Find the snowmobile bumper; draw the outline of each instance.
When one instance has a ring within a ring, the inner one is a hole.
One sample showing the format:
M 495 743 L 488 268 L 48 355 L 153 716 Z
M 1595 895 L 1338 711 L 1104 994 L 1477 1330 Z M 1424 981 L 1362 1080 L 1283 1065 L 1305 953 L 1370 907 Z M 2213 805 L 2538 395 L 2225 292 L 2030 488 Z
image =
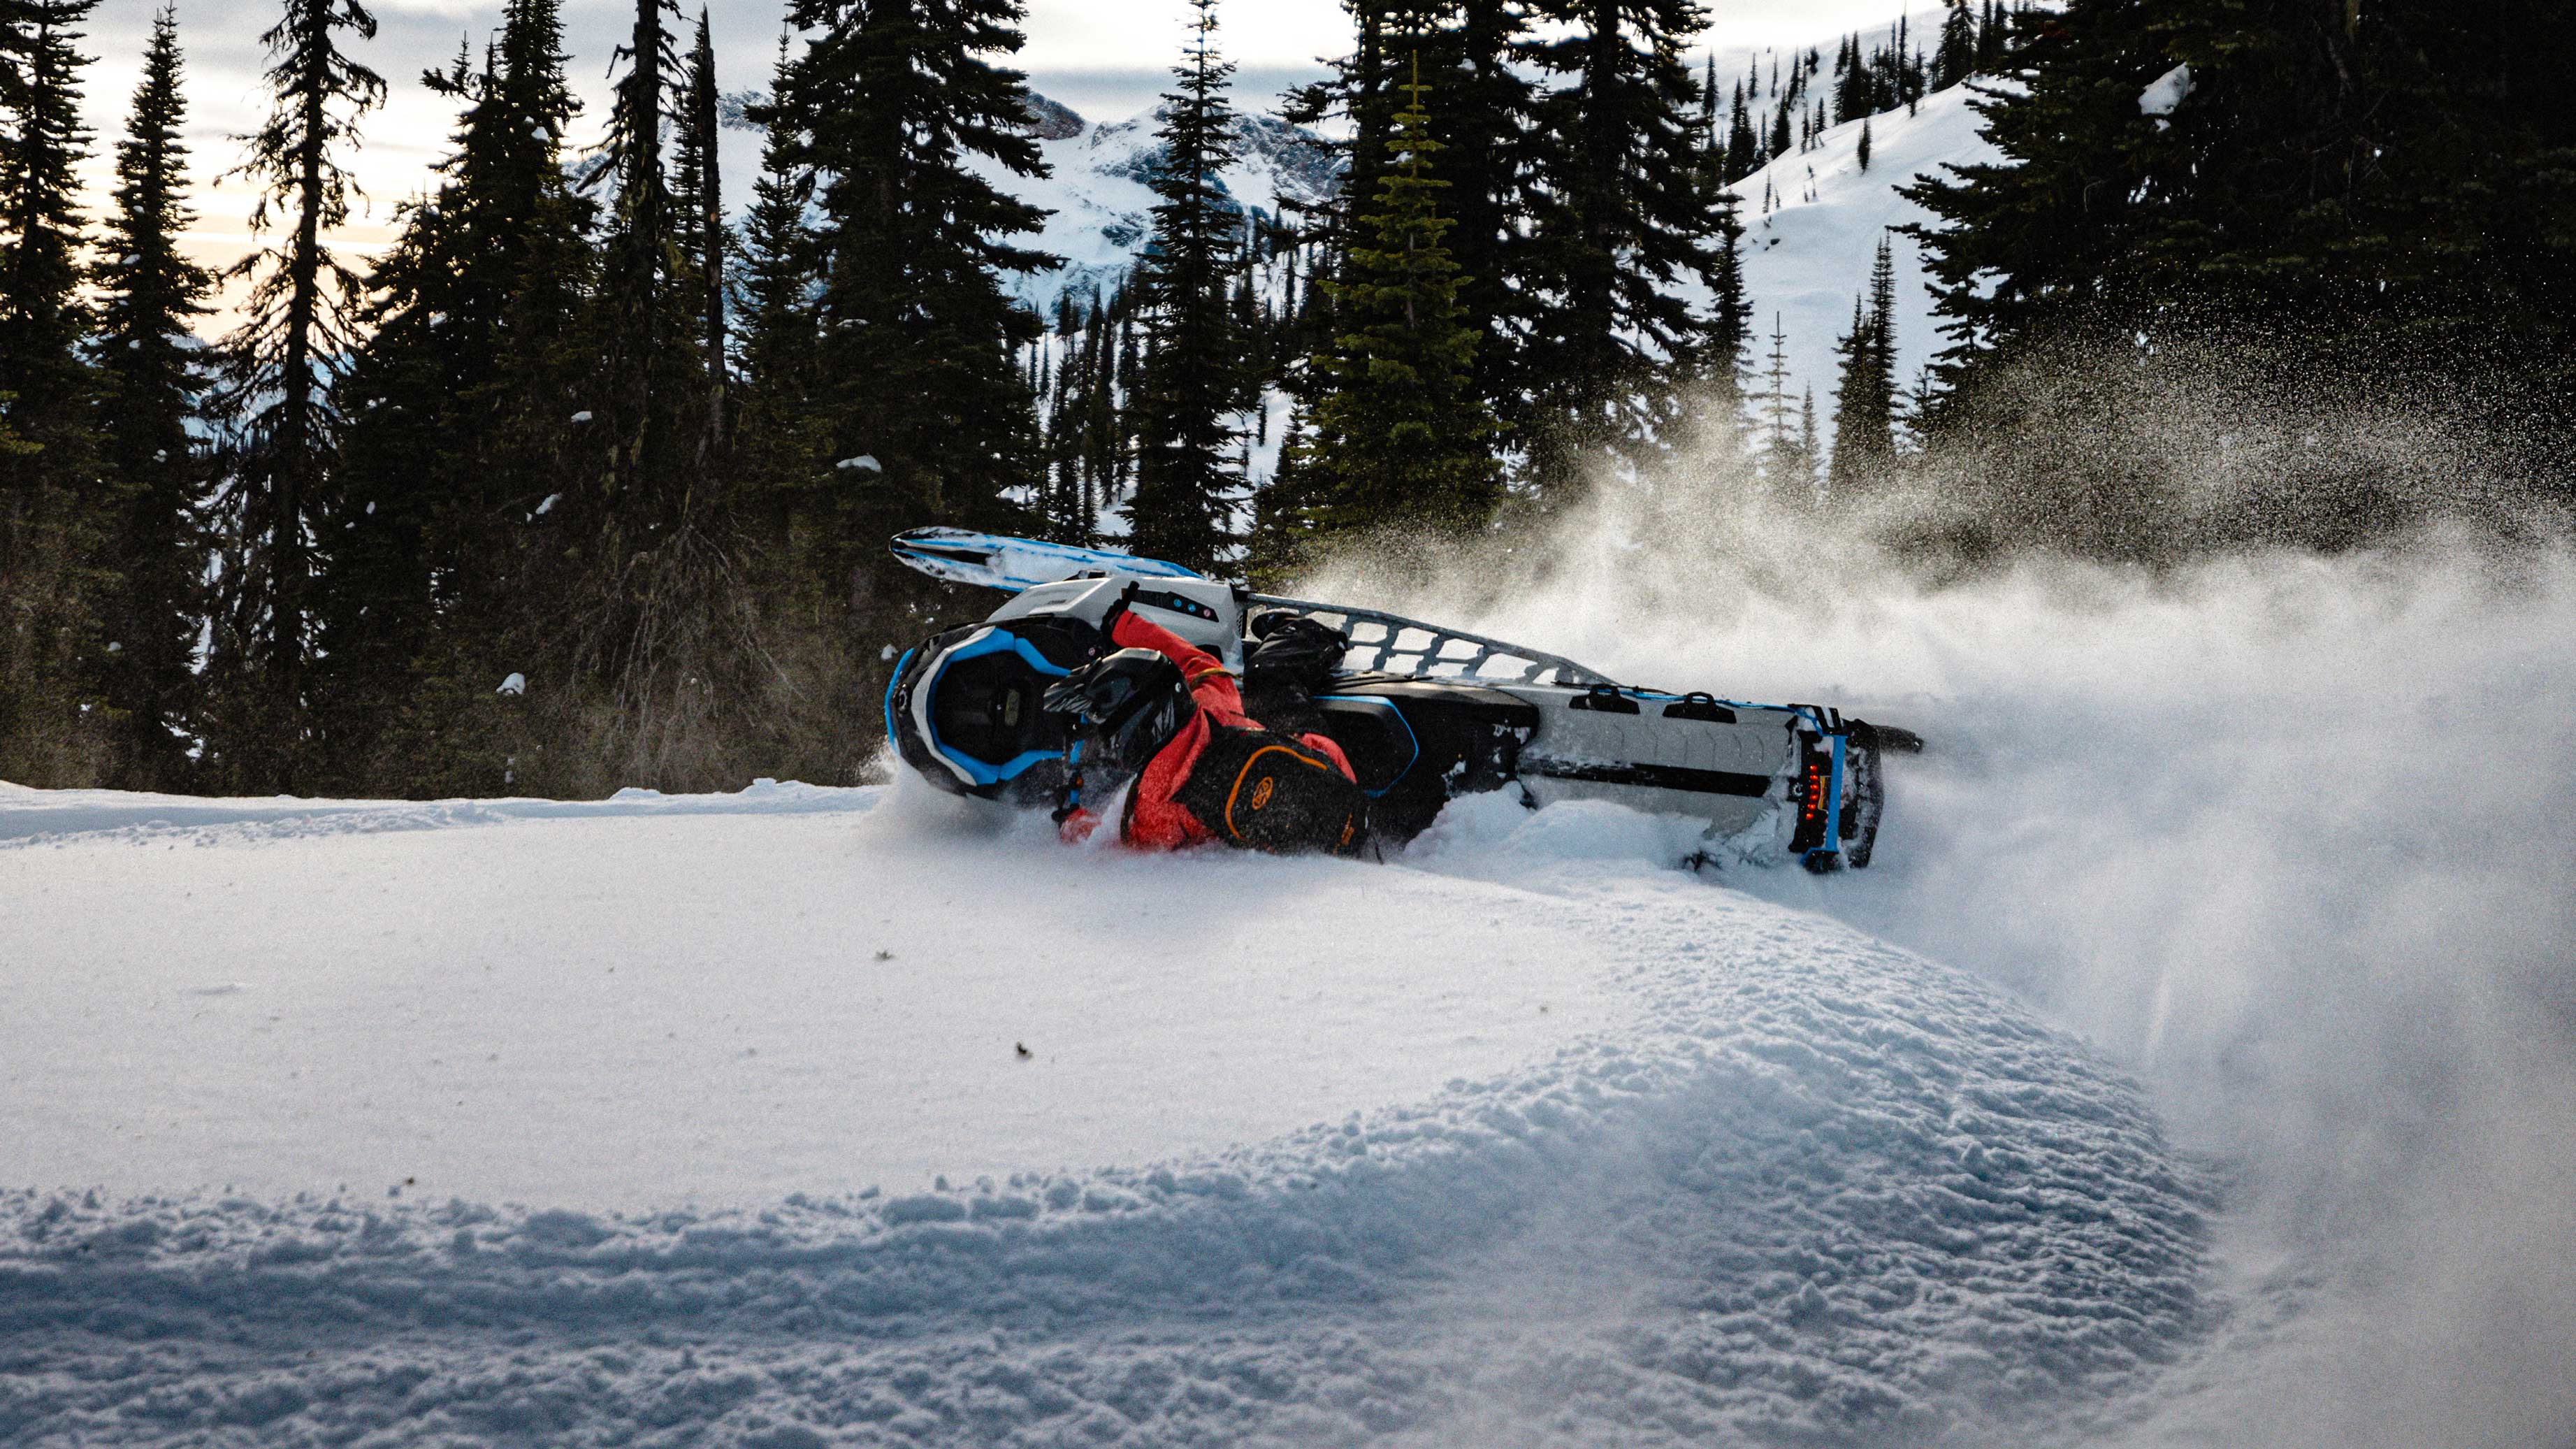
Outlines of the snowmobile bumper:
M 1045 687 L 1083 662 L 1088 641 L 1052 621 L 1024 621 L 1013 625 L 981 624 L 936 635 L 900 657 L 882 702 L 887 737 L 904 763 L 936 787 L 960 795 L 1031 802 L 1044 799 L 1060 786 L 1069 739 L 1060 718 L 1046 713 L 1038 703 Z

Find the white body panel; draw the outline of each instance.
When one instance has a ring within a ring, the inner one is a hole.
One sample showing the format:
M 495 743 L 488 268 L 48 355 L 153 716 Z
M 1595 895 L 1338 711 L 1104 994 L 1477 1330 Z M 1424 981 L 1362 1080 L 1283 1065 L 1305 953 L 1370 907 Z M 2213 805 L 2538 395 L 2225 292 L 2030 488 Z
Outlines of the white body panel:
M 1148 596 L 1167 596 L 1194 607 L 1181 609 L 1141 599 L 1131 602 L 1130 612 L 1171 632 L 1186 642 L 1218 656 L 1228 669 L 1241 673 L 1244 661 L 1241 613 L 1231 586 L 1219 581 L 1112 573 L 1108 577 L 1071 579 L 1037 584 L 1021 590 L 988 617 L 992 623 L 1039 617 L 1072 619 L 1097 626 L 1131 584 Z
M 1579 799 L 1608 800 L 1642 810 L 1707 819 L 1713 835 L 1734 836 L 1757 826 L 1784 821 L 1788 784 L 1796 776 L 1796 728 L 1804 716 L 1779 708 L 1729 706 L 1735 722 L 1670 717 L 1665 713 L 1680 701 L 1649 697 L 1636 700 L 1638 713 L 1614 713 L 1586 707 L 1594 703 L 1586 690 L 1527 684 L 1494 685 L 1540 707 L 1540 730 L 1523 750 L 1523 788 L 1540 804 Z M 1661 788 L 1645 783 L 1592 781 L 1541 773 L 1551 763 L 1668 769 L 1760 777 L 1772 782 L 1762 795 L 1748 795 Z

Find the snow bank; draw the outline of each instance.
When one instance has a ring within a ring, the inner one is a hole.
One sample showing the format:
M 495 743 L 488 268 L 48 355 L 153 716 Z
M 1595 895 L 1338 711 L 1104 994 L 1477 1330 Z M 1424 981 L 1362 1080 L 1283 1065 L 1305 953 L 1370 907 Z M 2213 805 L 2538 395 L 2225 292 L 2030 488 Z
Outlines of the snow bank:
M 2136 1091 L 1970 978 L 1827 921 L 1658 867 L 1657 825 L 1580 810 L 1459 816 L 1409 861 L 1387 866 L 1070 851 L 937 800 L 779 788 L 771 800 L 619 800 L 539 819 L 531 806 L 233 806 L 233 823 L 131 821 L 169 802 L 10 795 L 55 826 L 0 852 L 0 946 L 15 963 L 0 1020 L 15 1190 L 0 1199 L 0 1440 L 205 1441 L 929 1443 L 1938 1441 L 2115 1392 L 2196 1332 L 2206 1192 L 2167 1149 Z M 552 1189 L 503 1208 L 448 1185 L 481 1171 Z M 251 1191 L 194 1190 L 187 1151 L 253 1179 Z M 116 1139 L 99 1106 L 154 1108 Z M 884 1180 L 940 1160 L 949 1181 Z

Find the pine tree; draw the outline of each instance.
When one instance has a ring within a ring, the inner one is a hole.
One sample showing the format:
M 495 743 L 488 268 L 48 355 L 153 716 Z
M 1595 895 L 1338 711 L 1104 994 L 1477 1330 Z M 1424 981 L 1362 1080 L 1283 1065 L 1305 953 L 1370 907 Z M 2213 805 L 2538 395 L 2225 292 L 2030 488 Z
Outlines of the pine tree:
M 1869 168 L 1872 152 L 1871 120 L 1865 118 L 1856 144 L 1855 157 L 1859 169 L 1865 173 Z
M 772 76 L 772 102 L 752 112 L 765 130 L 761 173 L 755 182 L 735 281 L 740 319 L 740 363 L 744 385 L 736 438 L 738 465 L 754 502 L 751 526 L 776 565 L 792 574 L 811 574 L 787 555 L 804 547 L 792 532 L 795 519 L 817 515 L 820 491 L 825 487 L 825 420 L 811 404 L 818 342 L 812 296 L 819 281 L 815 241 L 805 222 L 816 179 L 801 159 L 807 144 L 790 109 L 775 103 L 794 81 L 784 32 Z
M 166 5 L 156 14 L 125 136 L 116 146 L 116 186 L 102 262 L 91 275 L 99 297 L 99 353 L 105 396 L 105 461 L 120 486 L 118 527 L 111 549 L 124 574 L 101 620 L 110 645 L 103 691 L 120 741 L 111 776 L 122 788 L 169 791 L 183 787 L 190 769 L 185 734 L 191 726 L 195 645 L 204 608 L 203 563 L 196 521 L 206 475 L 195 431 L 208 381 L 191 328 L 206 312 L 213 278 L 178 249 L 179 237 L 195 223 L 188 199 L 181 63 L 174 10 Z
M 1791 497 L 1796 493 L 1799 479 L 1796 458 L 1799 435 L 1791 431 L 1790 420 L 1796 410 L 1786 389 L 1788 375 L 1785 341 L 1778 313 L 1770 338 L 1771 346 L 1765 360 L 1764 388 L 1752 398 L 1759 437 L 1757 456 L 1765 483 L 1774 496 Z
M 707 9 L 702 6 L 693 44 L 682 69 L 673 190 L 682 252 L 696 300 L 692 303 L 706 375 L 705 426 L 700 445 L 702 454 L 721 446 L 725 431 L 726 388 L 730 373 L 726 299 L 729 236 L 723 208 L 719 146 L 719 101 Z
M 1828 488 L 1835 497 L 1845 497 L 1876 484 L 1894 451 L 1896 388 L 1894 367 L 1893 272 L 1891 244 L 1882 236 L 1876 251 L 1866 298 L 1856 297 L 1852 328 L 1835 346 L 1841 361 L 1834 420 L 1835 442 Z
M 1533 372 L 1545 364 L 1527 349 L 1540 305 L 1524 218 L 1530 208 L 1535 83 L 1514 60 L 1527 42 L 1529 15 L 1520 0 L 1459 0 L 1456 25 L 1446 46 L 1422 49 L 1423 75 L 1442 88 L 1431 135 L 1442 144 L 1443 211 L 1456 222 L 1446 239 L 1459 269 L 1459 302 L 1476 337 L 1472 369 L 1474 393 L 1507 431 L 1528 425 Z
M 1033 400 L 1010 359 L 1040 328 L 1037 318 L 1004 294 L 999 274 L 1037 269 L 1055 260 L 1010 241 L 1037 230 L 1044 213 L 1007 195 L 968 164 L 978 155 L 1006 174 L 1034 179 L 1047 173 L 1025 124 L 1029 106 L 1023 75 L 991 60 L 1020 48 L 1018 0 L 798 0 L 789 20 L 816 34 L 779 100 L 807 142 L 803 162 L 820 180 L 817 406 L 831 418 L 834 459 L 874 458 L 880 471 L 849 469 L 835 487 L 866 520 L 857 545 L 873 560 L 883 533 L 934 519 L 973 523 L 1007 522 L 1006 494 L 1033 487 L 1036 471 Z
M 2016 370 L 2127 350 L 2137 374 L 2214 387 L 2185 360 L 2261 355 L 2227 385 L 2299 410 L 2428 402 L 2524 454 L 2519 471 L 2571 488 L 2570 315 L 2562 300 L 2576 281 L 2576 200 L 2555 177 L 2576 140 L 2576 41 L 2558 8 L 2520 0 L 2466 10 L 2415 0 L 2320 10 L 2283 0 L 2156 10 L 2087 1 L 2006 22 L 2014 87 L 1981 103 L 2000 159 L 1907 188 L 1939 221 L 1922 229 L 1945 338 L 1936 431 L 1988 438 L 2065 436 L 2084 397 L 2003 384 Z M 2410 508 L 2363 479 L 2343 503 L 2321 502 L 2303 527 L 2330 541 Z M 2141 114 L 2141 93 L 2188 65 L 2189 89 L 2167 114 Z M 2093 478 L 2069 478 L 2080 497 L 2105 497 Z M 2283 528 L 2292 509 L 2247 526 Z
M 565 180 L 559 141 L 578 105 L 563 80 L 557 0 L 511 0 L 500 35 L 476 66 L 469 51 L 423 82 L 460 107 L 451 152 L 433 165 L 434 190 L 400 208 L 397 241 L 369 272 L 362 322 L 371 329 L 339 391 L 346 400 L 332 566 L 315 595 L 317 763 L 330 790 L 437 795 L 490 792 L 515 784 L 510 758 L 533 750 L 518 719 L 564 684 L 564 671 L 542 655 L 540 618 L 559 618 L 573 596 L 555 532 L 582 508 L 577 466 L 592 356 L 590 297 L 597 259 L 586 239 L 592 211 Z M 492 692 L 508 674 L 536 675 L 534 699 L 504 706 Z
M 1844 60 L 1838 65 L 1834 115 L 1837 123 L 1844 123 L 1870 115 L 1879 109 L 1876 103 L 1877 85 L 1869 61 L 1861 48 L 1858 35 L 1845 39 Z
M 1548 196 L 1531 217 L 1532 275 L 1544 279 L 1547 306 L 1532 322 L 1531 356 L 1547 359 L 1547 372 L 1529 379 L 1537 400 L 1525 432 L 1531 481 L 1542 500 L 1577 488 L 1590 458 L 1603 451 L 1631 465 L 1645 461 L 1664 447 L 1695 375 L 1706 324 L 1679 292 L 1682 281 L 1704 282 L 1711 265 L 1711 219 L 1688 165 L 1687 120 L 1693 82 L 1680 56 L 1705 19 L 1691 0 L 1584 0 L 1557 11 L 1564 33 L 1528 48 L 1533 64 L 1560 82 L 1539 104 L 1545 150 L 1538 168 Z
M 677 16 L 674 0 L 636 0 L 630 39 L 617 53 L 627 67 L 616 89 L 609 130 L 590 177 L 613 185 L 598 304 L 602 346 L 598 373 L 599 423 L 595 431 L 605 446 L 606 498 L 619 520 L 604 551 L 612 557 L 646 541 L 621 536 L 681 526 L 672 509 L 687 494 L 678 450 L 683 392 L 696 381 L 697 368 L 679 368 L 681 339 L 695 339 L 686 313 L 693 297 L 679 252 L 679 224 L 660 147 L 672 117 L 672 79 L 679 66 L 667 20 Z
M 817 276 L 813 247 L 804 216 L 813 192 L 814 177 L 797 159 L 805 143 L 788 111 L 774 104 L 755 114 L 765 127 L 762 170 L 754 185 L 738 273 L 743 315 L 741 351 L 744 370 L 753 389 L 765 391 L 803 387 L 815 340 L 809 297 Z M 773 72 L 772 97 L 783 94 L 792 79 L 785 34 Z
M 1707 444 L 1731 450 L 1742 427 L 1752 308 L 1746 292 L 1741 263 L 1741 201 L 1729 191 L 1718 190 L 1709 202 L 1715 229 L 1708 283 L 1713 304 L 1700 357 L 1703 414 L 1717 425 L 1718 436 L 1707 440 Z
M 1730 183 L 1743 178 L 1759 168 L 1761 163 L 1740 82 L 1734 93 L 1725 148 L 1726 159 L 1725 176 Z
M 1194 36 L 1183 63 L 1172 70 L 1179 89 L 1164 96 L 1161 160 L 1150 182 L 1155 193 L 1153 238 L 1139 277 L 1150 333 L 1138 401 L 1139 444 L 1136 493 L 1128 509 L 1133 545 L 1141 553 L 1205 571 L 1216 568 L 1230 540 L 1231 496 L 1246 484 L 1231 462 L 1240 351 L 1225 301 L 1235 259 L 1226 242 L 1233 223 L 1219 174 L 1233 161 L 1235 118 L 1224 93 L 1234 67 L 1215 51 L 1216 0 L 1192 0 Z
M 116 581 L 100 557 L 117 505 L 102 480 L 94 420 L 98 381 L 79 348 L 90 323 L 76 240 L 82 228 L 75 169 L 87 153 L 89 134 L 80 119 L 78 28 L 96 0 L 21 0 L 13 19 L 17 66 L 6 88 L 8 128 L 0 131 L 0 390 L 10 394 L 4 420 L 15 441 L 0 450 L 0 776 L 34 784 L 95 784 L 111 747 L 85 713 L 96 700 L 102 649 L 98 615 Z
M 372 39 L 377 25 L 358 0 L 286 0 L 284 15 L 262 38 L 272 60 L 266 77 L 275 105 L 231 175 L 250 177 L 260 189 L 249 223 L 255 237 L 286 227 L 284 238 L 261 245 L 227 274 L 252 279 L 244 322 L 227 341 L 218 401 L 226 414 L 219 591 L 209 659 L 205 762 L 224 789 L 293 791 L 303 776 L 307 753 L 306 676 L 312 657 L 311 588 L 320 564 L 316 538 L 329 514 L 341 418 L 331 391 L 358 339 L 347 301 L 359 286 L 323 238 L 346 220 L 352 183 L 339 158 L 355 140 L 357 120 L 384 98 L 383 79 L 340 49 L 336 31 Z
M 1483 525 L 1500 499 L 1500 469 L 1492 446 L 1500 429 L 1472 385 L 1471 364 L 1477 340 L 1459 301 L 1461 277 L 1444 239 L 1453 224 L 1438 213 L 1446 182 L 1433 175 L 1442 145 L 1432 138 L 1426 86 L 1417 80 L 1403 88 L 1409 104 L 1395 115 L 1375 213 L 1359 220 L 1374 232 L 1371 246 L 1353 246 L 1342 279 L 1328 284 L 1351 331 L 1335 339 L 1335 350 L 1310 364 L 1326 387 L 1313 411 L 1314 436 L 1298 466 L 1312 472 L 1320 523 L 1330 531 L 1351 531 L 1402 523 L 1468 531 Z
M 1968 0 L 1944 0 L 1947 8 L 1931 75 L 1930 86 L 1936 91 L 1961 83 L 1978 69 L 1978 39 L 1975 19 L 1968 7 Z

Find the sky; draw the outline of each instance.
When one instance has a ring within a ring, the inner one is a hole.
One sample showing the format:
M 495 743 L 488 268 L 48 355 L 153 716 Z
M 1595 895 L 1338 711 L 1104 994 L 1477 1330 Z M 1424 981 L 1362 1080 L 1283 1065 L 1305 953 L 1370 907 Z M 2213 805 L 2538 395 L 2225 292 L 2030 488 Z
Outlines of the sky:
M 335 240 L 350 261 L 361 260 L 390 240 L 395 204 L 420 192 L 448 141 L 454 107 L 421 85 L 421 72 L 450 61 L 463 43 L 478 49 L 500 19 L 500 0 L 377 0 L 378 37 L 351 45 L 353 54 L 388 80 L 388 103 L 361 123 L 362 146 L 349 161 L 367 198 Z M 186 239 L 190 252 L 212 267 L 230 264 L 251 246 L 244 223 L 252 199 L 246 185 L 217 179 L 241 158 L 238 137 L 257 125 L 265 111 L 260 36 L 276 15 L 270 0 L 177 0 L 190 109 L 187 128 L 199 220 Z M 1029 5 L 1021 63 L 1035 89 L 1096 120 L 1120 120 L 1151 105 L 1184 41 L 1185 0 L 1039 0 Z M 1284 88 L 1320 74 L 1317 57 L 1338 53 L 1349 40 L 1348 20 L 1335 0 L 1237 0 L 1220 8 L 1219 47 L 1238 64 L 1236 96 L 1244 110 L 1266 109 Z M 84 172 L 91 215 L 103 211 L 112 174 L 112 144 L 122 132 L 157 0 L 103 0 L 87 31 L 84 111 L 97 139 Z M 1707 43 L 1717 50 L 1825 40 L 1838 32 L 1890 22 L 1900 7 L 1885 0 L 1720 0 Z M 615 0 L 565 0 L 569 75 L 589 106 L 575 137 L 590 135 L 606 111 L 609 57 L 631 27 L 632 6 Z M 781 0 L 735 0 L 708 7 L 721 84 L 727 90 L 766 87 L 786 9 Z M 727 184 L 736 198 L 748 195 L 748 177 Z

